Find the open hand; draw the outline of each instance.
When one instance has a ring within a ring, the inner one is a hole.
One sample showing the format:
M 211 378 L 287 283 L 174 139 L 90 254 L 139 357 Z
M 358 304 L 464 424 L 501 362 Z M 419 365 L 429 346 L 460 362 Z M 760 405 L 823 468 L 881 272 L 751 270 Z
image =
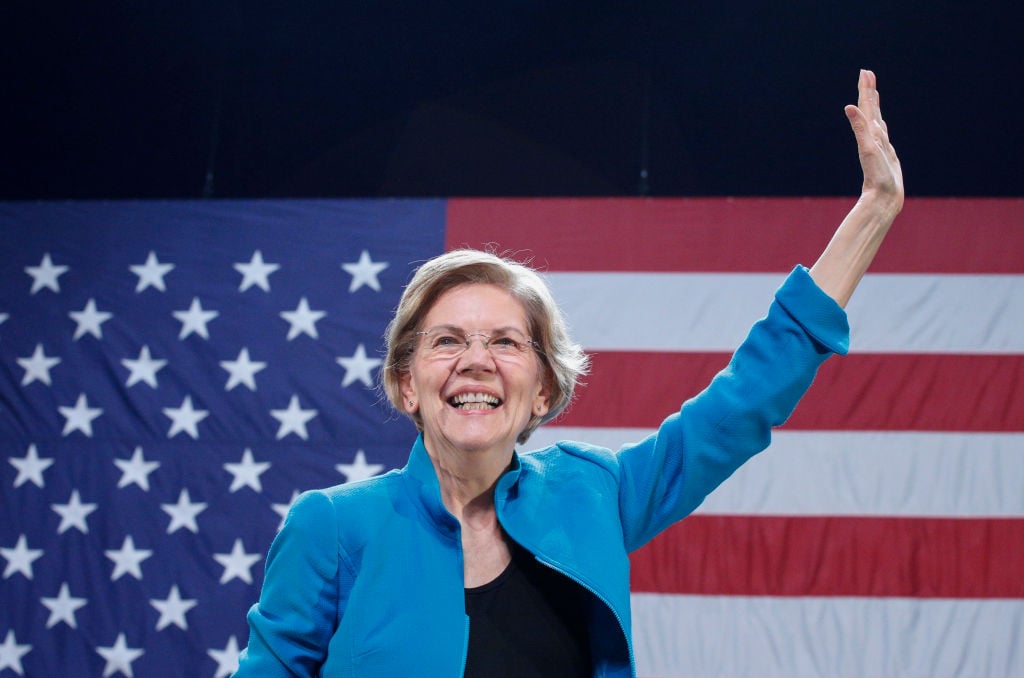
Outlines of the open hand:
M 878 201 L 887 208 L 894 210 L 893 215 L 899 212 L 903 205 L 904 197 L 903 177 L 900 162 L 889 139 L 887 126 L 881 115 L 876 76 L 871 70 L 861 70 L 858 82 L 859 97 L 857 105 L 846 105 L 845 112 L 856 137 L 863 176 L 862 199 Z

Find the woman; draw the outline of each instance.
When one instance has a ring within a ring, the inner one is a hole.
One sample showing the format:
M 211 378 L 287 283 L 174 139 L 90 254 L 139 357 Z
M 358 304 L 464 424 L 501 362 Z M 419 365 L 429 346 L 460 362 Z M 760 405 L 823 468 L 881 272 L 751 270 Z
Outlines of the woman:
M 262 597 L 249 613 L 251 636 L 237 675 L 492 676 L 629 676 L 635 673 L 630 632 L 628 554 L 692 511 L 715 486 L 769 442 L 771 427 L 783 423 L 828 355 L 847 351 L 845 306 L 903 203 L 902 173 L 879 110 L 874 74 L 861 71 L 858 105 L 845 108 L 857 141 L 864 178 L 862 195 L 812 269 L 797 267 L 779 289 L 766 317 L 756 324 L 726 369 L 647 439 L 616 452 L 570 441 L 521 457 L 514 447 L 566 406 L 588 361 L 568 337 L 560 315 L 540 277 L 523 266 L 480 252 L 456 251 L 422 265 L 407 288 L 389 330 L 384 386 L 391 403 L 415 422 L 420 432 L 405 468 L 373 479 L 304 494 L 296 503 L 269 553 Z

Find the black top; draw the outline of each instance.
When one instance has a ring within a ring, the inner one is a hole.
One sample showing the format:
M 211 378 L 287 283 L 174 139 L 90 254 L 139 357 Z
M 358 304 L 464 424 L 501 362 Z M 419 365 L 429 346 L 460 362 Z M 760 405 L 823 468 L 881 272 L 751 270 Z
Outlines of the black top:
M 469 647 L 464 677 L 469 678 L 567 678 L 592 676 L 592 671 L 585 611 L 588 595 L 578 584 L 536 560 L 531 553 L 511 542 L 512 559 L 505 571 L 489 584 L 465 590 L 465 606 L 470 619 Z

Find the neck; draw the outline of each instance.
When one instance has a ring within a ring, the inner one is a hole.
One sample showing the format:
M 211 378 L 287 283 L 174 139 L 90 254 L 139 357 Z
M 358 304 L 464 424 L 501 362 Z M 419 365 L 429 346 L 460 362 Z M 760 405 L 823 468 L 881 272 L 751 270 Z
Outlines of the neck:
M 478 451 L 447 451 L 442 447 L 435 452 L 432 445 L 425 445 L 438 478 L 442 500 L 449 511 L 460 520 L 465 527 L 486 527 L 494 521 L 494 491 L 498 480 L 510 465 L 512 458 L 512 449 L 505 453 Z

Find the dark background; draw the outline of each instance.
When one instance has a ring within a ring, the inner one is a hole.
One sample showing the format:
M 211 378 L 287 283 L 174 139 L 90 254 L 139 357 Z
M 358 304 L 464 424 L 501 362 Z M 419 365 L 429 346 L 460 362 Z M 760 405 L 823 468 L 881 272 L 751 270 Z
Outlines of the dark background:
M 879 76 L 883 110 L 905 170 L 908 195 L 1021 196 L 1024 177 L 1021 128 L 1024 25 L 1020 3 L 916 2 L 503 2 L 406 2 L 163 0 L 59 3 L 8 1 L 0 11 L 0 56 L 2 60 L 0 199 L 526 195 L 852 195 L 860 188 L 855 146 L 841 107 L 856 100 L 857 68 L 871 67 Z

